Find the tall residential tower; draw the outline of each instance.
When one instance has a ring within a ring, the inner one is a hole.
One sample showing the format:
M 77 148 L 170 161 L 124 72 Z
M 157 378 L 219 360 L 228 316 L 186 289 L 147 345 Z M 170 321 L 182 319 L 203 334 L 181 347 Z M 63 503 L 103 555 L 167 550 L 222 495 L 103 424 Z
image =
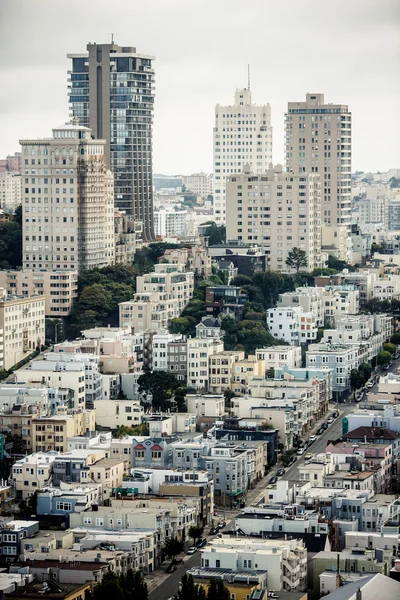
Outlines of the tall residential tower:
M 346 226 L 349 230 L 351 222 L 351 115 L 347 105 L 324 104 L 324 94 L 306 94 L 306 102 L 289 102 L 285 120 L 286 137 L 285 144 L 286 170 L 297 173 L 318 173 L 321 179 L 322 195 L 322 223 L 333 227 Z
M 72 69 L 69 73 L 69 99 L 72 110 L 72 115 L 78 117 L 81 124 L 91 128 L 95 137 L 106 140 L 106 160 L 108 167 L 114 172 L 115 188 L 115 208 L 134 216 L 135 220 L 143 222 L 143 234 L 146 240 L 154 239 L 152 177 L 152 134 L 154 95 L 154 71 L 152 67 L 153 57 L 138 53 L 134 47 L 122 47 L 115 44 L 104 44 L 88 43 L 86 53 L 68 55 L 72 62 Z
M 214 220 L 219 225 L 224 224 L 226 220 L 227 209 L 226 204 L 226 180 L 233 174 L 241 173 L 244 165 L 248 164 L 253 172 L 257 174 L 264 173 L 272 161 L 272 142 L 271 109 L 269 104 L 262 105 L 252 104 L 251 93 L 249 89 L 236 90 L 234 104 L 229 106 L 217 105 L 215 109 L 215 119 L 213 147 L 214 165 Z
M 104 156 L 105 140 L 92 139 L 91 130 L 74 122 L 54 128 L 52 137 L 32 140 L 21 140 L 23 166 L 22 203 L 23 225 L 23 269 L 34 269 L 79 271 L 113 264 L 115 255 L 114 234 L 113 175 L 107 168 Z

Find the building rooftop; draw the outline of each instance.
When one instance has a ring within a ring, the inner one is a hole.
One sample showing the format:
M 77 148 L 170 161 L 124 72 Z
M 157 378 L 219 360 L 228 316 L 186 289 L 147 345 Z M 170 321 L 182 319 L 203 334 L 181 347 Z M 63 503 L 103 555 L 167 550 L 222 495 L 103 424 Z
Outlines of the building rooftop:
M 390 578 L 379 573 L 366 577 L 355 582 L 350 583 L 337 589 L 329 594 L 324 596 L 325 600 L 356 600 L 358 596 L 364 600 L 379 600 L 383 597 L 387 600 L 397 600 L 400 596 L 400 583 Z M 361 593 L 360 597 L 357 595 L 359 589 Z
M 357 439 L 361 438 L 378 439 L 394 440 L 400 437 L 400 432 L 395 432 L 387 428 L 383 427 L 373 427 L 361 426 L 343 435 L 343 439 Z
M 5 594 L 5 598 L 43 598 L 44 594 L 48 598 L 57 599 L 61 599 L 69 596 L 73 594 L 85 596 L 85 590 L 90 587 L 87 583 L 79 585 L 80 584 L 64 584 L 60 585 L 54 581 L 49 579 L 42 583 L 29 583 L 26 587 L 18 589 L 14 592 Z M 74 565 L 73 569 L 77 568 L 80 569 L 80 565 Z M 48 561 L 37 561 L 45 563 Z M 35 562 L 35 568 L 37 565 Z

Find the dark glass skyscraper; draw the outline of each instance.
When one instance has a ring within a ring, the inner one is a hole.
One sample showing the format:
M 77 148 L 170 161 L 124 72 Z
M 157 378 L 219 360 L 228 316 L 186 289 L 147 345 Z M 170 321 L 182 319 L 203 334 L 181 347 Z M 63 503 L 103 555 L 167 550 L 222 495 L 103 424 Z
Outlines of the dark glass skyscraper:
M 143 235 L 146 240 L 154 240 L 152 177 L 152 133 L 154 98 L 154 71 L 152 67 L 153 57 L 137 53 L 134 47 L 121 47 L 115 44 L 101 44 L 89 43 L 86 53 L 68 55 L 72 62 L 72 68 L 69 72 L 69 99 L 73 116 L 78 117 L 80 124 L 91 128 L 95 138 L 106 140 L 106 160 L 115 177 L 115 208 L 133 215 L 137 221 L 143 221 Z

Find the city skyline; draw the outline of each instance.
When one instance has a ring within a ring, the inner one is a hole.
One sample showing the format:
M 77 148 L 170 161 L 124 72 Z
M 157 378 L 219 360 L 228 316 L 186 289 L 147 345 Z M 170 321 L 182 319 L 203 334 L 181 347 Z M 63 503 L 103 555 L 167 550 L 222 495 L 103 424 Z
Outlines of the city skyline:
M 353 115 L 353 169 L 385 171 L 396 166 L 399 123 L 397 108 L 400 97 L 400 84 L 395 75 L 400 53 L 398 34 L 400 9 L 394 0 L 385 0 L 378 4 L 372 1 L 336 2 L 331 12 L 313 0 L 302 4 L 290 2 L 282 6 L 270 6 L 258 1 L 249 8 L 236 1 L 212 4 L 207 0 L 198 5 L 189 5 L 181 0 L 159 1 L 137 6 L 116 2 L 116 19 L 109 14 L 108 5 L 101 1 L 96 4 L 96 11 L 74 1 L 59 7 L 54 17 L 47 10 L 52 5 L 46 0 L 30 3 L 16 0 L 2 2 L 0 32 L 3 89 L 12 90 L 12 94 L 4 94 L 0 101 L 1 126 L 0 156 L 19 150 L 19 139 L 49 135 L 53 125 L 64 123 L 69 116 L 65 72 L 69 65 L 66 53 L 86 47 L 87 42 L 110 43 L 112 30 L 116 44 L 136 46 L 141 52 L 154 55 L 157 76 L 154 129 L 154 172 L 187 174 L 199 171 L 212 172 L 212 135 L 215 105 L 231 104 L 236 89 L 247 86 L 247 63 L 251 64 L 251 86 L 254 103 L 270 103 L 274 134 L 273 163 L 284 162 L 284 115 L 288 103 L 303 98 L 306 93 L 323 93 L 329 102 L 347 104 Z M 372 115 L 379 110 L 379 127 L 375 127 Z M 123 7 L 124 19 L 120 18 L 118 9 Z M 229 17 L 229 28 L 224 27 Z

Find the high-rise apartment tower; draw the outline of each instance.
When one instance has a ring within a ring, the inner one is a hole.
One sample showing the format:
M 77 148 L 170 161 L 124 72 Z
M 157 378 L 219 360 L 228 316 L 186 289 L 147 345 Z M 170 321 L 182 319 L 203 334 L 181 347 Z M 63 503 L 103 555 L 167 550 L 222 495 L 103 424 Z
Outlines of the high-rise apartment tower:
M 262 105 L 252 104 L 251 93 L 249 89 L 236 90 L 234 104 L 229 106 L 217 105 L 215 109 L 215 122 L 213 138 L 214 174 L 214 220 L 219 225 L 225 223 L 227 211 L 226 202 L 226 179 L 233 174 L 241 173 L 243 165 L 248 164 L 254 173 L 260 174 L 267 170 L 268 166 L 272 161 L 272 142 L 271 109 L 269 104 Z
M 106 159 L 108 167 L 113 171 L 115 184 L 115 207 L 134 216 L 136 221 L 143 221 L 143 234 L 146 240 L 154 239 L 153 222 L 152 162 L 152 134 L 154 95 L 154 71 L 152 67 L 153 57 L 137 53 L 135 47 L 122 47 L 115 44 L 104 44 L 88 43 L 86 53 L 68 55 L 72 62 L 72 69 L 69 73 L 69 99 L 73 116 L 78 117 L 81 124 L 91 128 L 96 138 L 106 139 Z
M 113 175 L 107 168 L 104 156 L 105 140 L 93 139 L 91 130 L 74 122 L 53 128 L 53 137 L 21 141 L 22 161 L 23 267 L 29 269 L 64 270 L 84 270 L 113 264 L 115 255 L 114 234 Z
M 347 105 L 324 104 L 324 94 L 306 94 L 306 102 L 289 102 L 285 120 L 286 137 L 285 142 L 285 160 L 286 170 L 298 173 L 318 173 L 321 179 L 322 193 L 322 223 L 331 226 L 345 225 L 350 229 L 351 219 L 351 115 Z

